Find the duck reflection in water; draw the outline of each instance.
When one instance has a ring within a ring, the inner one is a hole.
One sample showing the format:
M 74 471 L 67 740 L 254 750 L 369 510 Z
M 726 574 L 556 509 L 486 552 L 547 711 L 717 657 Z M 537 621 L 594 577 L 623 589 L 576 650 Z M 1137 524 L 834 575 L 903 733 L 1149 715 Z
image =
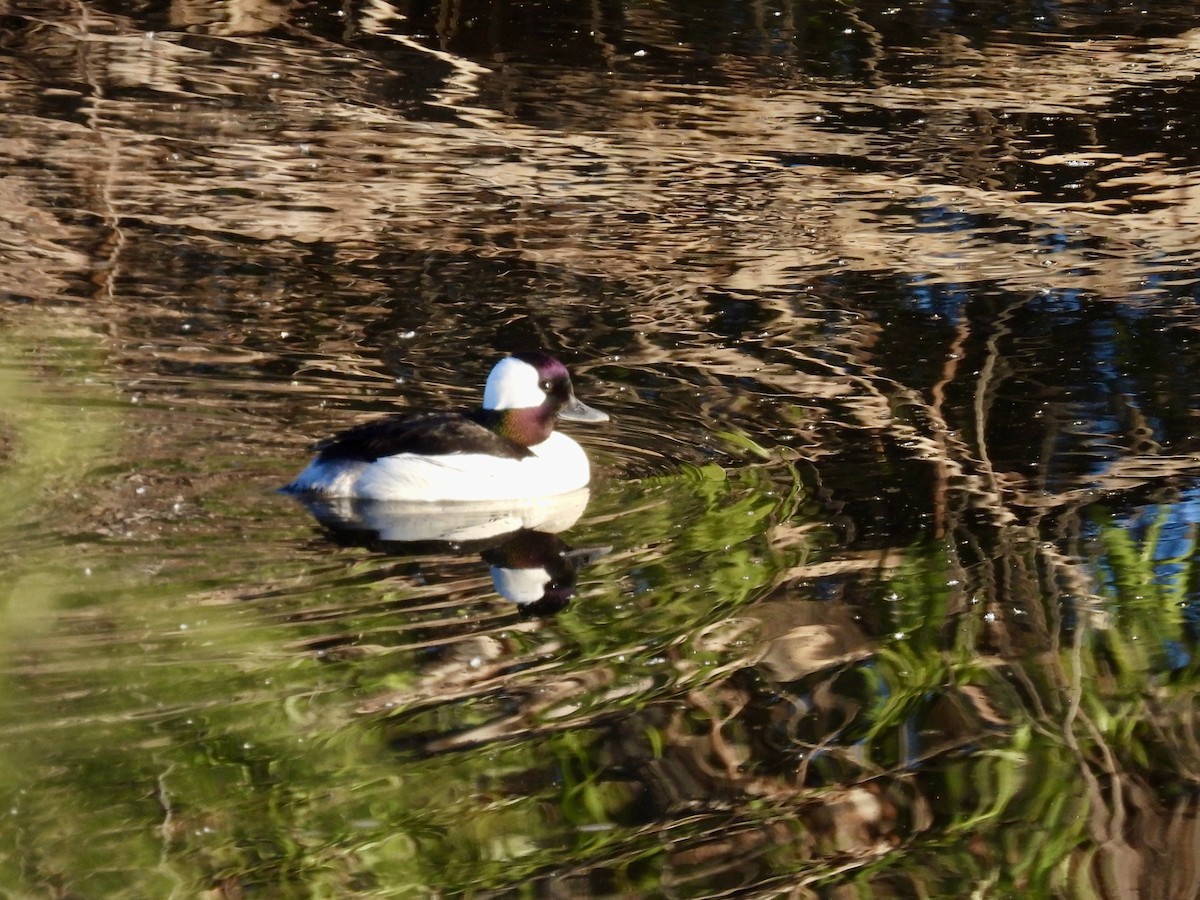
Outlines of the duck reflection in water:
M 328 497 L 306 494 L 294 495 L 338 543 L 403 555 L 432 549 L 476 553 L 488 564 L 496 592 L 517 605 L 522 617 L 552 616 L 567 606 L 575 593 L 579 570 L 611 551 L 609 547 L 572 549 L 556 534 L 574 525 L 586 508 L 590 491 L 583 489 L 567 494 L 518 502 L 474 503 L 411 503 Z
M 519 531 L 509 536 L 499 547 L 485 549 L 481 555 L 488 564 L 496 591 L 517 605 L 522 616 L 542 617 L 554 615 L 566 607 L 574 596 L 579 570 L 609 552 L 609 547 L 572 549 L 557 535 L 536 531 Z

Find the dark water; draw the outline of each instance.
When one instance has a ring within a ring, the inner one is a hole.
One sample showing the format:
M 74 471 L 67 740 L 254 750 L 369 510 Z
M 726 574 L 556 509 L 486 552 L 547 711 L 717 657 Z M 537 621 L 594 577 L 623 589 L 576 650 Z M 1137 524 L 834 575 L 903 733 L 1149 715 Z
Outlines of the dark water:
M 9 3 L 0 3 L 0 524 L 1 528 L 0 888 L 13 897 L 607 896 L 1196 897 L 1197 847 L 1200 455 L 1197 440 L 1200 15 L 1188 4 L 986 3 Z M 324 526 L 275 489 L 299 470 L 311 441 L 377 412 L 472 404 L 497 357 L 536 345 L 569 363 L 581 398 L 613 415 L 608 425 L 574 429 L 598 471 L 586 507 L 563 512 L 555 534 L 408 544 Z M 524 610 L 503 595 L 529 560 L 557 565 L 552 602 Z

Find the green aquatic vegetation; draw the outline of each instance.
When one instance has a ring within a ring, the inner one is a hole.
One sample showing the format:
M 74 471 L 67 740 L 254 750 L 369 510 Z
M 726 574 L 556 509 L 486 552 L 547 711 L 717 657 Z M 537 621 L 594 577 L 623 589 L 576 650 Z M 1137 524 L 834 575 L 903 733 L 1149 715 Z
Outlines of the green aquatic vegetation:
M 1174 663 L 1165 645 L 1186 643 L 1182 607 L 1195 580 L 1194 543 L 1168 543 L 1164 511 L 1137 532 L 1097 509 L 1080 557 L 1049 556 L 1034 529 L 958 531 L 887 551 L 888 564 L 825 577 L 858 618 L 862 644 L 794 683 L 776 684 L 762 663 L 761 605 L 803 603 L 820 626 L 822 600 L 805 573 L 828 560 L 833 545 L 804 467 L 755 443 L 736 464 L 684 467 L 669 476 L 601 486 L 567 543 L 610 550 L 582 571 L 575 601 L 550 621 L 524 620 L 494 592 L 478 554 L 422 550 L 405 556 L 333 544 L 288 501 L 255 486 L 219 481 L 164 528 L 88 530 L 88 499 L 134 472 L 115 448 L 128 409 L 105 400 L 76 453 L 15 506 L 11 534 L 23 551 L 8 558 L 8 609 L 0 808 L 11 810 L 0 832 L 0 879 L 25 892 L 189 896 L 218 886 L 276 896 L 427 895 L 474 891 L 541 893 L 568 865 L 573 878 L 624 893 L 696 893 L 741 866 L 778 885 L 846 886 L 861 893 L 902 881 L 917 895 L 1044 895 L 1079 890 L 1112 790 L 1178 795 L 1196 772 L 1185 714 L 1196 698 L 1195 665 Z M 42 496 L 73 518 L 74 544 L 42 543 L 23 510 Z M 198 464 L 163 454 L 154 467 L 192 476 Z M 61 389 L 46 381 L 26 394 L 36 407 Z M 59 421 L 54 446 L 47 459 L 64 454 L 66 423 Z M 238 467 L 238 447 L 206 461 Z M 56 400 L 29 421 L 76 408 Z M 879 808 L 868 829 L 853 810 Z
M 801 765 L 812 786 L 798 790 L 791 807 L 836 786 L 856 783 L 916 793 L 902 849 L 854 866 L 850 881 L 869 893 L 880 878 L 893 885 L 901 877 L 931 895 L 960 894 L 969 890 L 1041 896 L 1094 888 L 1085 859 L 1095 841 L 1097 823 L 1114 814 L 1106 785 L 1115 777 L 1117 790 L 1130 791 L 1128 803 L 1150 782 L 1169 789 L 1171 769 L 1188 780 L 1192 753 L 1179 739 L 1180 757 L 1165 760 L 1163 737 L 1179 719 L 1178 710 L 1156 708 L 1163 698 L 1161 656 L 1144 656 L 1121 691 L 1113 692 L 1111 636 L 1084 619 L 1063 632 L 1057 610 L 1072 602 L 1057 586 L 1053 567 L 1042 563 L 1036 534 L 1017 541 L 1012 533 L 985 564 L 963 562 L 954 543 L 938 542 L 912 545 L 876 588 L 886 634 L 869 658 L 776 689 L 814 699 L 852 715 L 828 720 L 835 730 L 815 733 Z M 1118 546 L 1117 562 L 1097 557 L 1094 566 L 1123 566 L 1127 587 L 1137 578 L 1151 584 L 1153 563 L 1168 556 L 1109 533 L 1093 547 Z M 777 857 L 775 872 L 791 869 L 794 878 L 829 884 L 847 882 L 835 852 L 823 858 L 839 875 L 818 875 L 820 862 L 802 854 Z M 1194 668 L 1171 679 L 1169 697 L 1195 698 Z M 1178 637 L 1177 613 L 1169 602 L 1153 624 L 1157 633 Z M 757 809 L 767 820 L 784 813 L 776 800 Z M 1042 642 L 1035 631 L 1043 622 L 1051 629 Z M 994 655 L 996 642 L 1009 648 L 1003 656 Z M 1136 619 L 1146 610 L 1125 612 Z M 1177 547 L 1171 564 L 1181 563 Z
M 603 494 L 568 539 L 579 545 L 611 544 L 616 550 L 585 572 L 578 600 L 549 625 L 516 627 L 512 609 L 492 594 L 478 559 L 423 557 L 404 562 L 352 547 L 336 552 L 284 501 L 218 483 L 199 503 L 198 515 L 173 526 L 115 539 L 101 534 L 81 543 L 83 557 L 119 541 L 121 553 L 97 553 L 84 586 L 65 561 L 33 560 L 26 579 L 40 579 L 48 613 L 40 626 L 48 641 L 18 674 L 25 682 L 0 711 L 7 733 L 6 772 L 27 774 L 4 785 L 16 809 L 0 838 L 0 867 L 9 885 L 59 884 L 78 892 L 164 896 L 221 884 L 289 896 L 339 896 L 369 890 L 428 892 L 459 886 L 509 885 L 539 871 L 563 848 L 601 858 L 620 847 L 630 883 L 649 884 L 661 849 L 652 839 L 631 851 L 628 832 L 611 824 L 630 799 L 627 788 L 601 777 L 587 753 L 591 720 L 671 698 L 739 667 L 750 647 L 721 639 L 720 622 L 773 587 L 789 558 L 772 547 L 771 527 L 791 515 L 802 492 L 776 464 L 730 471 L 710 466 Z M 452 643 L 467 639 L 492 617 L 483 633 L 513 656 L 490 685 L 459 684 L 455 700 L 422 667 L 438 653 L 438 629 L 461 629 Z M 361 716 L 355 709 L 389 691 L 411 692 L 421 682 L 429 693 L 423 710 Z M 523 696 L 554 690 L 557 684 L 576 687 L 497 732 L 489 732 Z M 442 601 L 418 573 L 435 570 L 470 587 L 455 607 L 421 609 Z M 421 746 L 480 729 L 480 745 L 426 755 Z M 331 642 L 345 653 L 314 651 Z M 73 478 L 95 478 L 84 465 Z
M 993 711 L 1008 723 L 972 754 L 935 765 L 928 775 L 943 774 L 937 806 L 947 821 L 931 835 L 959 832 L 971 835 L 988 854 L 959 853 L 929 869 L 954 867 L 956 881 L 969 871 L 996 890 L 1044 894 L 1081 887 L 1087 875 L 1078 855 L 1093 844 L 1095 823 L 1110 814 L 1102 785 L 1116 778 L 1116 789 L 1135 797 L 1151 783 L 1169 788 L 1173 777 L 1191 780 L 1193 750 L 1177 740 L 1178 757 L 1165 753 L 1164 738 L 1180 721 L 1173 698 L 1192 703 L 1198 687 L 1193 665 L 1179 671 L 1164 685 L 1166 641 L 1187 642 L 1181 628 L 1180 585 L 1191 582 L 1195 543 L 1164 552 L 1158 545 L 1167 514 L 1160 509 L 1140 538 L 1099 509 L 1092 520 L 1099 524 L 1085 564 L 1097 575 L 1098 596 L 1089 602 L 1060 589 L 1054 576 L 1041 581 L 1040 596 L 1003 596 L 991 579 L 979 579 L 970 566 L 962 590 L 986 610 L 1022 609 L 1022 618 L 1057 623 L 1060 609 L 1071 613 L 1065 628 L 1047 636 L 1059 651 L 1052 656 L 1016 643 L 1017 654 L 989 664 L 976 648 L 995 623 L 980 631 L 978 618 L 963 615 L 946 635 L 947 591 L 939 585 L 940 575 L 920 588 L 908 577 L 890 583 L 903 619 L 916 625 L 879 652 L 877 663 L 891 667 L 891 673 L 879 675 L 893 690 L 871 714 L 873 749 L 922 706 L 922 697 L 964 688 L 985 690 Z M 1034 571 L 1036 544 L 1011 545 L 999 559 L 1011 570 Z M 927 842 L 917 837 L 907 856 L 929 866 Z M 946 569 L 927 559 L 917 568 L 935 574 Z M 1036 823 L 1037 835 L 1015 823 Z
M 1106 509 L 1094 510 L 1092 521 L 1098 532 L 1094 544 L 1092 563 L 1098 574 L 1097 593 L 1106 602 L 1101 609 L 1083 612 L 1097 627 L 1095 634 L 1111 658 L 1112 672 L 1118 683 L 1136 692 L 1144 685 L 1142 679 L 1147 672 L 1163 668 L 1169 645 L 1187 641 L 1182 629 L 1189 584 L 1195 583 L 1197 570 L 1195 529 L 1191 529 L 1185 542 L 1172 542 L 1169 553 L 1161 550 L 1163 530 L 1171 515 L 1170 505 L 1164 505 L 1158 508 L 1140 540 L 1129 526 L 1118 523 Z
M 9 332 L 0 343 L 0 395 L 6 399 L 0 418 L 0 527 L 32 523 L 51 510 L 46 505 L 53 491 L 62 492 L 92 470 L 116 458 L 113 448 L 120 434 L 121 410 L 109 388 L 85 383 L 89 373 L 96 369 L 100 357 L 94 342 L 82 337 L 49 341 L 18 330 Z

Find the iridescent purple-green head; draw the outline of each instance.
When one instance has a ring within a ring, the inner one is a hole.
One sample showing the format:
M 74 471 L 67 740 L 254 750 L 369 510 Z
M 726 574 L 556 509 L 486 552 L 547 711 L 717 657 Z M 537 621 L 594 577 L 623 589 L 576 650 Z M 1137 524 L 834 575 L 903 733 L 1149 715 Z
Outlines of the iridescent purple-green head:
M 514 354 L 500 361 L 491 371 L 484 390 L 483 409 L 495 414 L 493 430 L 525 446 L 540 444 L 550 436 L 558 419 L 581 422 L 603 422 L 608 420 L 608 415 L 584 404 L 575 397 L 567 368 L 558 360 L 543 352 Z

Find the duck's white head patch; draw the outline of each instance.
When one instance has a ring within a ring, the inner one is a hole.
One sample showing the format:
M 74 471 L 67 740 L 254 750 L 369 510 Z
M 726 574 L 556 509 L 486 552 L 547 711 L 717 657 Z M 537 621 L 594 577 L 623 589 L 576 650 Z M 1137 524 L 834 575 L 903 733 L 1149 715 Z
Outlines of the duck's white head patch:
M 528 363 L 514 357 L 507 357 L 499 362 L 491 371 L 484 390 L 483 406 L 487 409 L 497 410 L 539 407 L 546 401 L 547 396 L 540 386 L 541 377 L 537 369 Z

